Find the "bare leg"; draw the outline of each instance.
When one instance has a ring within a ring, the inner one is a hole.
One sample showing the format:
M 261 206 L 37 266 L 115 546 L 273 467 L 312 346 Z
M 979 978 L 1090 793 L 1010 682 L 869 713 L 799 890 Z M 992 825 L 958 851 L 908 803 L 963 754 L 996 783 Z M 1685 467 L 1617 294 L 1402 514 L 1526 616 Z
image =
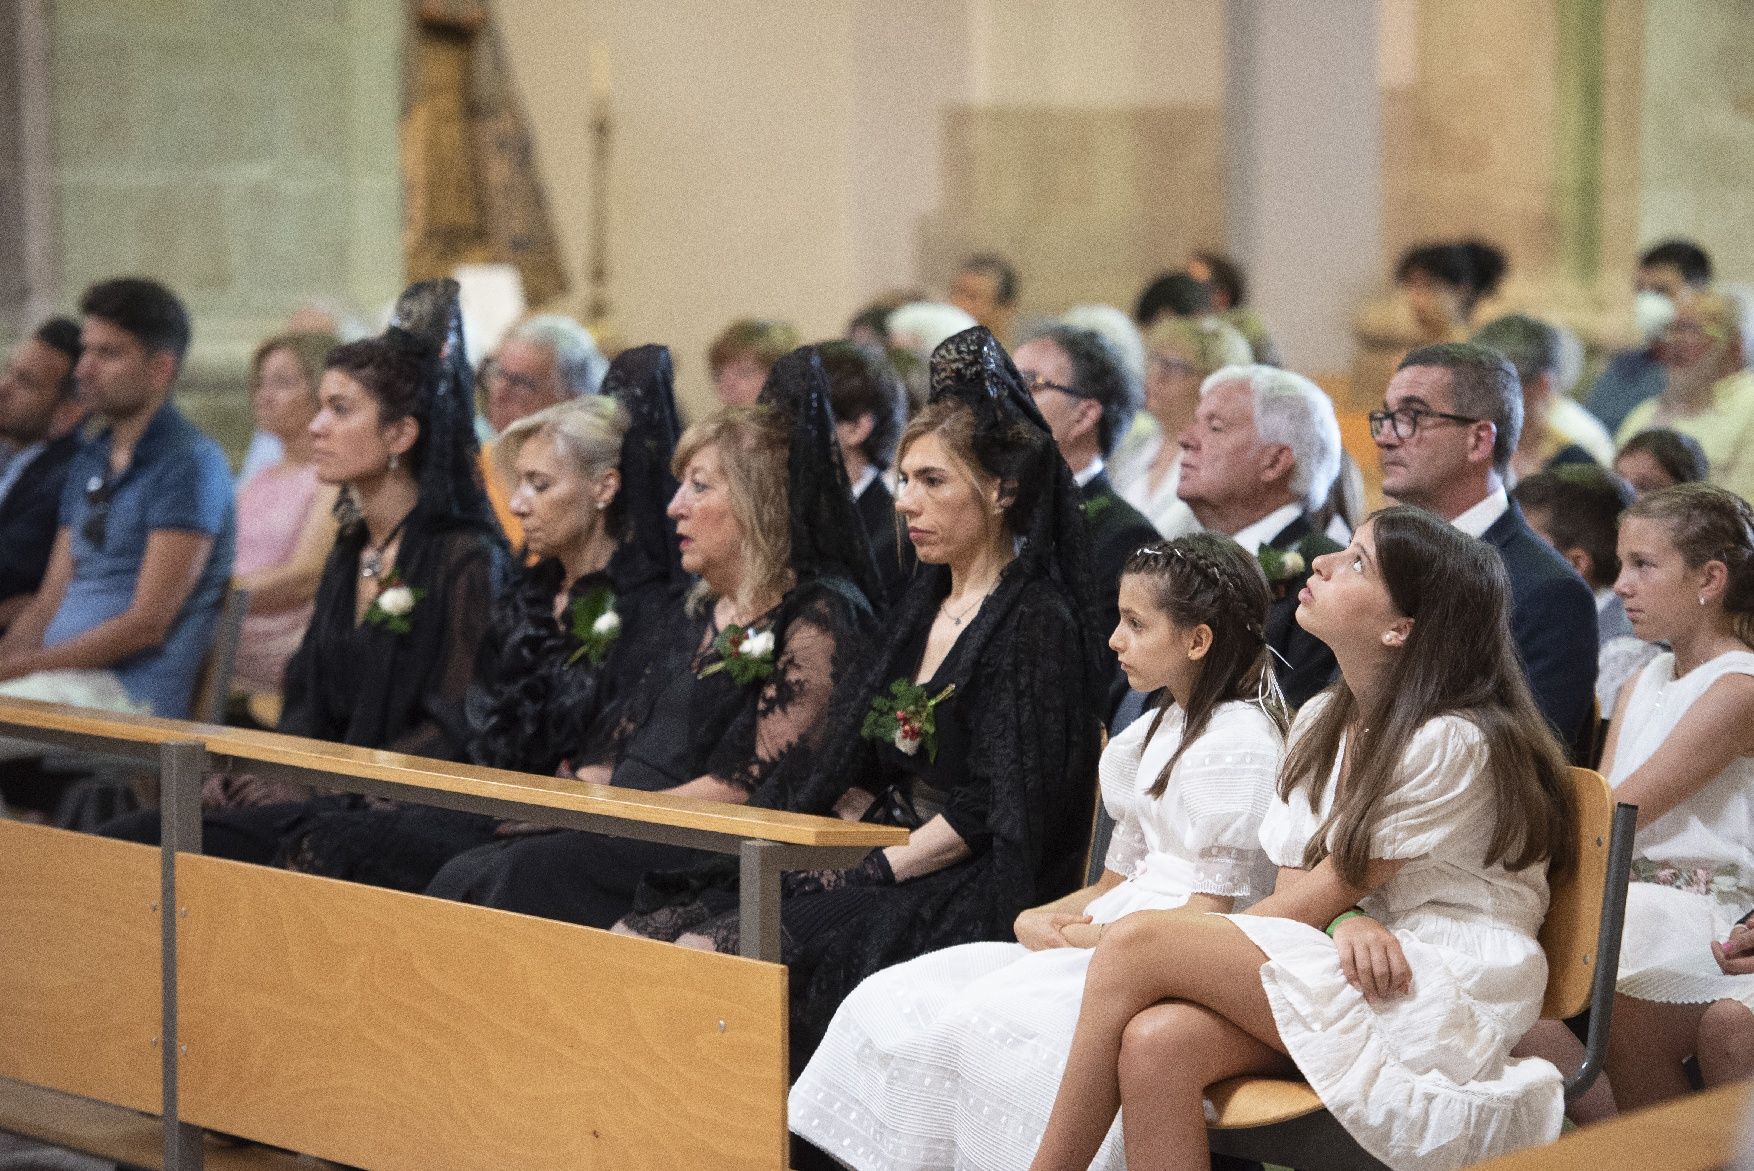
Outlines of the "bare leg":
M 1210 1157 L 1203 1099 L 1207 1085 L 1245 1073 L 1282 1074 L 1295 1068 L 1288 1057 L 1207 1007 L 1182 1002 L 1155 1005 L 1132 1018 L 1122 1037 L 1119 1070 L 1128 1171 L 1169 1171 L 1207 1167 Z
M 1616 1102 L 1622 1111 L 1635 1110 L 1687 1094 L 1690 1088 L 1681 1063 L 1695 1050 L 1701 1020 L 1708 1006 L 1704 1004 L 1664 1004 L 1616 994 L 1607 1063 Z
M 1754 1012 L 1736 1000 L 1724 999 L 1707 1006 L 1700 1021 L 1696 1051 L 1703 1081 L 1708 1089 L 1754 1076 Z
M 1538 1057 L 1547 1060 L 1559 1069 L 1568 1078 L 1581 1067 L 1586 1055 L 1585 1047 L 1564 1023 L 1554 1020 L 1540 1020 L 1512 1050 L 1512 1057 Z M 1583 1096 L 1568 1106 L 1566 1113 L 1578 1125 L 1589 1125 L 1613 1117 L 1618 1113 L 1609 1077 L 1600 1076 Z
M 1135 1017 L 1159 1001 L 1178 1000 L 1205 1007 L 1263 1045 L 1282 1054 L 1283 1048 L 1258 974 L 1267 957 L 1233 923 L 1219 916 L 1156 910 L 1129 915 L 1108 928 L 1091 961 L 1077 1027 L 1067 1065 L 1040 1150 L 1032 1164 L 1033 1171 L 1086 1171 L 1121 1104 L 1120 1063 L 1124 1034 Z

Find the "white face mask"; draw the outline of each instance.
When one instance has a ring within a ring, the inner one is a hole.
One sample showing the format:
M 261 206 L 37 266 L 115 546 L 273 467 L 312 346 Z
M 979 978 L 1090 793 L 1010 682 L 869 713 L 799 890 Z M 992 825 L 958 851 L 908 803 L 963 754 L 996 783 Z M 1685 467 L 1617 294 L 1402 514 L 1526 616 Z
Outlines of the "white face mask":
M 1634 320 L 1641 336 L 1648 341 L 1655 341 L 1666 326 L 1675 319 L 1677 311 L 1674 301 L 1665 294 L 1650 289 L 1636 293 L 1633 306 Z

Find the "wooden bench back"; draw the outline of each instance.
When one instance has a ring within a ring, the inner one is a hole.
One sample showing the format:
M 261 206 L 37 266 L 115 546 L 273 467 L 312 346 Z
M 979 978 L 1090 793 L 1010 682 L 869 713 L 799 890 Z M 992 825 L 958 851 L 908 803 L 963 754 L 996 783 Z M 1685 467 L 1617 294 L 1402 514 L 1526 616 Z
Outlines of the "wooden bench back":
M 182 1025 L 181 1109 L 185 1121 L 376 1171 L 426 1171 L 443 1168 L 773 1168 L 785 1166 L 787 1067 L 786 973 L 781 967 L 477 907 L 185 854 L 179 858 L 179 1002 Z
M 0 820 L 0 1075 L 138 1110 L 154 1112 L 161 1110 L 161 978 L 160 853 L 153 847 Z
M 1608 879 L 1608 851 L 1614 805 L 1611 789 L 1599 772 L 1574 766 L 1569 771 L 1578 814 L 1578 863 L 1570 875 L 1551 885 L 1549 910 L 1539 935 L 1550 968 L 1542 1015 L 1550 1019 L 1565 1019 L 1579 1014 L 1589 1003 L 1595 967 L 1603 898 Z

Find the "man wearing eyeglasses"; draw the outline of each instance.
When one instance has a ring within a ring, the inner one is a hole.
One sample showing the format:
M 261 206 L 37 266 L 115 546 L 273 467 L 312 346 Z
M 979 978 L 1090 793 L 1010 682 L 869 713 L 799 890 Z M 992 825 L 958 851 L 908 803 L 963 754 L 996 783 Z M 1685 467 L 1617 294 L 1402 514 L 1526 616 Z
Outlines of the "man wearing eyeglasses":
M 1091 542 L 1091 577 L 1105 626 L 1098 634 L 1105 641 L 1118 621 L 1118 584 L 1126 559 L 1137 549 L 1160 539 L 1150 522 L 1113 490 L 1104 469 L 1104 457 L 1110 455 L 1130 426 L 1143 398 L 1142 384 L 1128 370 L 1110 343 L 1092 330 L 1054 324 L 1017 347 L 1012 356 L 1079 487 Z
M 536 316 L 513 328 L 482 368 L 482 390 L 487 419 L 495 435 L 501 434 L 518 420 L 567 400 L 597 393 L 608 365 L 589 330 L 573 319 L 556 313 Z M 511 489 L 493 460 L 493 443 L 483 443 L 480 454 L 480 465 L 490 501 L 510 544 L 517 549 L 523 542 L 522 526 L 509 509 Z
M 77 429 L 84 413 L 75 396 L 74 370 L 80 354 L 79 325 L 65 318 L 53 318 L 16 345 L 0 375 L 0 437 L 18 446 L 18 454 L 0 473 L 0 633 L 4 631 L 31 600 L 46 571 L 57 530 L 60 499 L 69 464 L 80 444 Z
M 1448 343 L 1415 349 L 1403 359 L 1386 392 L 1383 408 L 1368 415 L 1381 463 L 1384 493 L 1397 502 L 1426 509 L 1499 550 L 1512 590 L 1511 626 L 1536 702 L 1562 739 L 1580 760 L 1594 737 L 1591 716 L 1597 661 L 1596 611 L 1592 592 L 1571 566 L 1531 531 L 1505 489 L 1506 475 L 1522 426 L 1522 393 L 1514 368 L 1499 353 L 1474 343 Z
M 150 280 L 126 278 L 93 285 L 82 298 L 81 355 L 75 370 L 79 396 L 102 423 L 95 436 L 76 453 L 69 466 L 54 547 L 41 588 L 0 640 L 0 693 L 94 707 L 186 717 L 197 672 L 206 653 L 232 566 L 234 523 L 230 469 L 220 448 L 167 401 L 191 337 L 187 312 L 170 290 Z

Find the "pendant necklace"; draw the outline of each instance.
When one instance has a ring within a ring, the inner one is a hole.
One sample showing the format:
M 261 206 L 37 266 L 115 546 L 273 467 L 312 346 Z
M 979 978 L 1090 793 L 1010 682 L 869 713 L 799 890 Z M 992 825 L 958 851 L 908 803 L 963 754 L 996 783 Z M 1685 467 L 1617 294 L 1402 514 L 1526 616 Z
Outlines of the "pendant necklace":
M 374 546 L 368 546 L 361 556 L 360 560 L 359 575 L 362 580 L 372 581 L 382 573 L 385 554 L 389 546 L 397 539 L 407 522 L 411 509 L 394 527 L 383 540 Z
M 940 612 L 951 619 L 953 625 L 960 627 L 968 616 L 981 604 L 991 591 L 991 586 L 963 608 L 960 613 L 952 612 L 945 603 L 941 603 Z

